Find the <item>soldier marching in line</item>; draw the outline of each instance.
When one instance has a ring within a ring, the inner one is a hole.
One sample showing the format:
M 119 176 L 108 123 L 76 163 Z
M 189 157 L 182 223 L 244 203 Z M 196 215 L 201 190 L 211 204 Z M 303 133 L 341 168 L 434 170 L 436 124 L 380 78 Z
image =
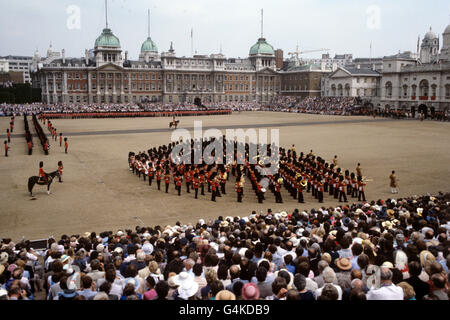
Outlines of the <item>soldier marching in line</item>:
M 195 194 L 195 199 L 198 199 L 198 195 L 199 181 L 198 174 L 195 174 L 194 177 L 193 182 L 193 186 Z
M 342 197 L 344 198 L 344 202 L 347 202 L 346 191 L 346 184 L 343 176 L 341 176 L 339 180 L 339 202 L 342 202 Z
M 358 177 L 358 188 L 359 192 L 358 197 L 358 201 L 361 201 L 361 197 L 362 197 L 362 201 L 366 201 L 365 195 L 364 188 L 366 184 L 362 179 L 362 177 Z
M 323 203 L 324 193 L 324 180 L 320 181 L 318 181 L 318 187 L 317 191 L 318 195 L 318 199 L 319 203 Z
M 281 188 L 280 181 L 276 181 L 278 182 L 275 182 L 275 193 L 276 203 L 283 203 L 282 197 L 281 194 Z
M 216 201 L 216 185 L 214 179 L 210 180 L 208 180 L 209 184 L 209 186 L 211 194 L 211 201 L 217 202 Z
M 237 195 L 237 202 L 242 202 L 243 192 L 243 183 L 239 177 L 237 178 L 236 179 L 236 183 L 235 188 Z
M 165 173 L 164 177 L 165 187 L 165 193 L 168 193 L 168 191 L 170 183 L 170 172 L 167 170 Z M 159 188 L 158 189 L 159 191 Z
M 5 147 L 5 157 L 8 157 L 8 153 L 9 147 L 8 143 L 5 139 L 4 143 Z
M 160 168 L 158 168 L 156 172 L 156 176 L 157 186 L 158 190 L 160 190 L 161 181 L 162 177 L 162 173 Z

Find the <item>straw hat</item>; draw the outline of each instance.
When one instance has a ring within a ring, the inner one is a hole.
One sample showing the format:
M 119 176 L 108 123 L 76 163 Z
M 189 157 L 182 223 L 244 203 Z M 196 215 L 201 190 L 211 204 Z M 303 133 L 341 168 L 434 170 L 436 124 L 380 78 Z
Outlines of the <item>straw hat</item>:
M 335 265 L 340 269 L 344 271 L 347 271 L 351 269 L 352 268 L 352 264 L 350 260 L 347 258 L 338 258 L 336 259 L 335 260 Z
M 434 256 L 431 252 L 427 250 L 424 250 L 420 252 L 420 259 L 421 265 L 425 268 L 436 261 L 435 257 Z
M 222 290 L 218 292 L 215 297 L 215 300 L 236 300 L 235 294 L 227 290 Z

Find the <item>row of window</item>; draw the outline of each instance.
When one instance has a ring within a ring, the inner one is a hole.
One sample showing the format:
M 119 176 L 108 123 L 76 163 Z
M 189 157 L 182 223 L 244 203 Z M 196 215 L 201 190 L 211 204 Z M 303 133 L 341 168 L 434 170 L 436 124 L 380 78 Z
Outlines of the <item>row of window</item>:
M 369 96 L 377 96 L 377 89 L 357 89 L 356 91 L 356 95 L 360 97 Z M 345 88 L 345 90 L 344 91 L 341 87 L 337 91 L 336 88 L 332 88 L 331 92 L 331 96 L 335 96 L 342 97 L 347 96 L 347 97 L 351 96 L 350 92 L 350 88 Z M 329 91 L 327 89 L 327 96 L 329 95 Z
M 431 96 L 435 98 L 437 91 L 437 85 L 433 84 L 430 86 L 427 80 L 422 80 L 419 84 L 419 96 L 428 97 L 430 92 L 429 93 L 429 89 L 431 86 Z M 401 91 L 403 95 L 403 97 L 405 97 L 409 96 L 409 93 L 413 96 L 415 97 L 417 93 L 417 84 L 416 86 L 415 84 L 411 86 L 411 92 L 409 92 L 409 86 L 405 85 L 402 86 Z M 387 98 L 391 98 L 392 96 L 393 87 L 392 82 L 388 81 L 385 85 L 385 95 Z M 446 96 L 450 96 L 450 85 L 445 85 Z

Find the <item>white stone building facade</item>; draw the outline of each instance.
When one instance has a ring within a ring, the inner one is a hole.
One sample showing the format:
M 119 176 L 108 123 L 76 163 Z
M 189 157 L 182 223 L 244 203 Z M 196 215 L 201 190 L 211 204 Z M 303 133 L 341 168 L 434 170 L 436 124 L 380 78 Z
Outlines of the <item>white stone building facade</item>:
M 416 55 L 409 53 L 400 54 L 383 58 L 383 75 L 381 85 L 381 107 L 388 109 L 401 109 L 418 115 L 421 111 L 427 114 L 431 112 L 450 110 L 450 24 L 445 30 L 443 34 L 443 47 L 439 53 L 439 37 L 430 30 L 423 39 L 419 59 Z

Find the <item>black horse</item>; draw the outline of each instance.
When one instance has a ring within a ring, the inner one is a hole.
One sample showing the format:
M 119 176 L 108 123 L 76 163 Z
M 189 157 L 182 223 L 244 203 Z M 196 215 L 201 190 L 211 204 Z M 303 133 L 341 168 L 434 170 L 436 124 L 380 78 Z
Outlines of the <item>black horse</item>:
M 28 183 L 28 192 L 29 190 L 31 196 L 33 196 L 32 191 L 33 188 L 35 184 L 42 185 L 47 185 L 47 193 L 50 194 L 50 186 L 53 181 L 54 177 L 58 177 L 59 179 L 60 175 L 58 171 L 54 171 L 54 172 L 48 174 L 46 173 L 47 182 L 41 182 L 38 176 L 33 176 L 29 178 Z
M 175 127 L 174 128 L 176 129 L 180 121 L 179 120 L 175 120 L 169 123 L 169 128 Z

